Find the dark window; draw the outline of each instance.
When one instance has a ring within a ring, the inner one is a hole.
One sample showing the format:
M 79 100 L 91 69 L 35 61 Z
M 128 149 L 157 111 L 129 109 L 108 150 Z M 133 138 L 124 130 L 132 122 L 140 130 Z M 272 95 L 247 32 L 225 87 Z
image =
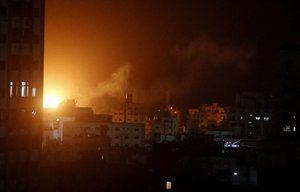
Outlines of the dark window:
M 20 58 L 17 56 L 11 56 L 10 59 L 10 65 L 12 70 L 16 70 L 19 69 L 19 64 Z
M 38 44 L 39 42 L 39 36 L 38 35 L 34 35 L 33 40 L 35 44 Z
M 31 43 L 32 41 L 32 30 L 30 29 L 24 29 L 23 34 L 23 42 L 26 43 Z
M 4 34 L 0 34 L 0 43 L 6 43 L 6 35 Z
M 4 88 L 0 88 L 0 98 L 3 98 L 5 95 L 5 89 Z
M 0 60 L 0 70 L 5 70 L 6 69 L 6 65 L 4 60 Z
M 39 61 L 38 60 L 34 60 L 32 63 L 32 69 L 36 69 L 35 70 L 39 69 Z
M 22 66 L 19 66 L 23 69 L 27 69 L 27 70 L 31 68 L 32 66 L 32 61 L 30 56 L 24 56 L 21 58 L 20 65 Z
M 7 14 L 7 8 L 5 6 L 1 6 L 0 11 L 0 16 L 6 16 Z
M 28 2 L 22 2 L 24 3 L 23 6 L 23 12 L 24 16 L 29 17 L 33 16 L 32 15 L 32 3 Z
M 11 34 L 11 39 L 13 43 L 19 43 L 21 39 L 21 30 L 17 29 L 12 29 Z
M 24 27 L 27 28 L 32 28 L 32 20 L 29 18 L 25 18 L 24 21 Z
M 12 1 L 11 14 L 13 16 L 21 16 L 22 11 L 22 7 L 21 3 L 23 2 L 20 1 Z
M 39 17 L 40 15 L 40 10 L 38 8 L 34 8 L 33 12 L 34 16 L 35 17 Z

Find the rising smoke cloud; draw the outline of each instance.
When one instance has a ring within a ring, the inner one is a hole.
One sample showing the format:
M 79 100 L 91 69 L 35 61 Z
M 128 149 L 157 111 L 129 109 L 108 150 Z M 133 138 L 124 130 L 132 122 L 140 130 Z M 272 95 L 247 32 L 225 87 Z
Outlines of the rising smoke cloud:
M 229 92 L 235 94 L 243 78 L 248 75 L 251 70 L 252 64 L 252 60 L 255 55 L 254 49 L 248 46 L 243 46 L 231 43 L 222 43 L 211 37 L 203 35 L 189 42 L 188 44 L 179 46 L 171 50 L 171 54 L 169 54 L 169 61 L 164 63 L 157 63 L 152 65 L 129 63 L 124 64 L 117 68 L 115 72 L 111 74 L 110 78 L 103 82 L 99 82 L 97 86 L 88 91 L 84 98 L 86 104 L 94 108 L 97 113 L 107 113 L 113 105 L 124 101 L 125 94 L 129 92 L 133 94 L 135 102 L 141 102 L 148 106 L 160 106 L 168 104 L 190 102 L 196 107 L 203 101 L 210 101 L 210 98 L 219 98 L 224 97 L 224 93 Z M 148 70 L 139 70 L 142 68 Z
M 102 82 L 99 82 L 94 88 L 90 88 L 90 90 L 85 91 L 85 94 L 81 97 L 78 98 L 78 103 L 81 105 L 87 105 L 93 107 L 94 111 L 98 113 L 109 113 L 111 107 L 123 101 L 125 95 L 129 90 L 130 89 L 129 84 L 130 77 L 131 65 L 130 63 L 125 63 L 116 70 L 115 72 L 110 75 L 110 78 Z

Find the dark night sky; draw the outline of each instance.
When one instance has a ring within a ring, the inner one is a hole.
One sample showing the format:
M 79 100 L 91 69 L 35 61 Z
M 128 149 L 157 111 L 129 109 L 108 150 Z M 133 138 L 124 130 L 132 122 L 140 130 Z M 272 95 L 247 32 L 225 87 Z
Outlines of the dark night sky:
M 229 0 L 219 1 L 179 1 L 175 0 L 153 1 L 116 1 L 80 0 L 48 0 L 46 5 L 45 66 L 45 94 L 57 93 L 66 98 L 76 98 L 79 105 L 91 105 L 99 112 L 103 112 L 109 103 L 121 99 L 125 92 L 133 92 L 135 101 L 158 105 L 164 103 L 167 93 L 169 93 L 171 101 L 180 107 L 196 107 L 205 102 L 211 102 L 230 103 L 234 98 L 235 92 L 249 90 L 269 90 L 273 82 L 274 70 L 277 61 L 276 57 L 278 49 L 282 44 L 290 42 L 299 43 L 300 26 L 299 22 L 300 14 L 299 10 L 300 4 L 294 1 L 233 1 Z

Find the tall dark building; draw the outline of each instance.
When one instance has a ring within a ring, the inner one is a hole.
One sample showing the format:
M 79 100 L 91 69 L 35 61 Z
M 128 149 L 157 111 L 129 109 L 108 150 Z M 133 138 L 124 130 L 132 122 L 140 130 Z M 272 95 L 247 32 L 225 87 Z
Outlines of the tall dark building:
M 284 136 L 296 138 L 300 138 L 299 119 L 299 102 L 300 104 L 299 97 L 300 99 L 299 92 L 299 88 L 300 84 L 299 79 L 300 54 L 300 45 L 294 44 L 287 44 L 282 46 L 280 50 L 280 63 L 278 83 L 276 91 L 278 92 L 279 100 L 279 114 L 280 112 L 279 119 L 279 131 L 281 134 L 281 136 Z
M 44 37 L 44 0 L 0 0 L 0 191 L 37 191 L 39 186 L 39 169 L 42 129 L 42 111 L 43 89 Z

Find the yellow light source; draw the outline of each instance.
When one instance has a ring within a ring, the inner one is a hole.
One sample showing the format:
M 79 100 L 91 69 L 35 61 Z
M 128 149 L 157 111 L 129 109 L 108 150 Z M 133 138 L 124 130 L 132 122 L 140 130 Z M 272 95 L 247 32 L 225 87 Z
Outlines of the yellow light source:
M 62 100 L 59 96 L 55 95 L 45 95 L 43 101 L 43 107 L 46 108 L 56 108 Z
M 171 190 L 171 183 L 172 182 L 168 181 L 166 183 L 166 190 Z

